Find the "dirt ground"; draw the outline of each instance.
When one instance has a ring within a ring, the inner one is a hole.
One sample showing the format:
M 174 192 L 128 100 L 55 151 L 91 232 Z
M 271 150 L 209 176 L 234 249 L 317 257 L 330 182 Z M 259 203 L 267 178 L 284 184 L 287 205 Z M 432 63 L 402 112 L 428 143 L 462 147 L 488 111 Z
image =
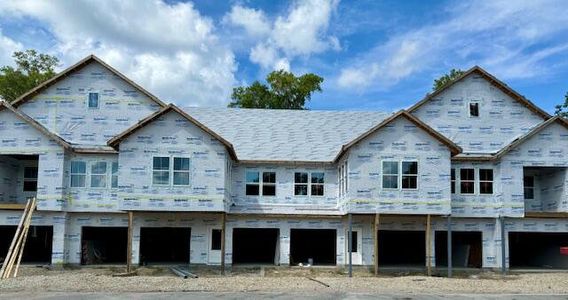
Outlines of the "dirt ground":
M 115 277 L 124 272 L 124 267 L 69 267 L 51 270 L 45 268 L 30 266 L 22 266 L 18 278 L 0 280 L 0 293 L 5 292 L 149 292 L 209 291 L 214 292 L 338 292 L 425 294 L 568 294 L 568 273 L 530 273 L 502 276 L 493 272 L 469 273 L 462 273 L 451 279 L 438 276 L 429 277 L 418 274 L 403 273 L 375 276 L 365 270 L 355 270 L 353 278 L 347 277 L 344 270 L 333 268 L 272 267 L 268 268 L 235 268 L 223 277 L 218 269 L 192 267 L 191 271 L 200 277 L 184 279 L 175 275 L 166 267 L 141 267 L 136 270 L 136 275 L 127 277 Z

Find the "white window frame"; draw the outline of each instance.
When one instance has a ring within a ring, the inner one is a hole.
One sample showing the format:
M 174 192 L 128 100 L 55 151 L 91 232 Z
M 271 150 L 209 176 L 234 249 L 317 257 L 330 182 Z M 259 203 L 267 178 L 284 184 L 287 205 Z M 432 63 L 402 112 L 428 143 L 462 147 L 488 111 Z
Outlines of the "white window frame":
M 478 175 L 477 168 L 473 167 L 464 167 L 458 169 L 459 171 L 459 181 L 458 179 L 459 185 L 459 194 L 462 195 L 477 195 L 477 187 L 476 189 L 478 178 L 479 176 L 476 176 L 476 174 Z M 461 175 L 461 170 L 469 170 L 469 169 L 473 170 L 473 176 L 474 176 L 473 180 L 464 180 L 467 182 L 472 182 L 473 184 L 473 192 L 471 193 L 463 193 L 461 187 L 462 180 Z
M 493 195 L 495 192 L 495 183 L 494 185 L 495 179 L 495 172 L 493 168 L 479 168 L 477 169 L 478 175 L 478 182 L 477 182 L 479 194 L 482 195 Z M 491 170 L 492 172 L 492 180 L 482 180 L 481 177 L 481 170 Z M 491 188 L 492 192 L 490 193 L 482 193 L 481 190 L 481 184 L 483 183 L 491 183 Z
M 380 178 L 380 186 L 381 190 L 390 191 L 414 191 L 419 190 L 420 186 L 420 163 L 418 159 L 403 159 L 399 160 L 393 159 L 387 159 L 381 160 L 380 167 L 381 165 Z M 417 165 L 417 171 L 416 175 L 402 175 L 402 166 L 403 162 L 415 162 Z M 416 188 L 403 188 L 402 184 L 403 180 L 402 181 L 403 176 L 416 176 Z M 393 176 L 397 176 L 397 188 L 385 188 L 383 184 L 384 176 Z M 384 170 L 383 165 L 384 162 L 392 162 L 397 163 L 397 174 L 384 174 Z
M 111 174 L 110 178 L 110 188 L 118 188 L 118 170 L 119 164 L 118 166 L 118 161 L 114 162 L 111 162 L 111 171 L 110 169 Z M 116 178 L 116 186 L 113 185 L 114 181 L 113 178 Z M 116 172 L 113 172 L 114 167 L 116 164 Z
M 108 177 L 109 169 L 108 167 L 109 165 L 108 161 L 102 160 L 98 160 L 96 161 L 92 161 L 87 164 L 88 166 L 88 171 L 89 185 L 88 185 L 90 189 L 107 189 L 109 185 L 109 175 Z M 105 165 L 105 172 L 103 173 L 93 173 L 92 167 L 93 168 L 95 164 L 99 164 L 97 163 L 104 163 Z M 96 187 L 93 186 L 93 176 L 101 176 L 105 179 L 101 181 L 104 183 L 104 186 L 100 186 Z
M 245 186 L 244 193 L 245 191 L 245 196 L 250 197 L 258 197 L 262 195 L 261 183 L 262 181 L 262 172 L 259 170 L 255 170 L 245 170 Z M 249 185 L 257 185 L 258 187 L 258 194 L 254 195 L 251 195 L 247 194 L 247 191 L 246 186 Z M 258 173 L 258 182 L 248 181 L 247 177 L 247 173 L 250 173 Z
M 326 191 L 325 185 L 326 179 L 326 175 L 324 171 L 314 171 L 309 173 L 309 195 L 312 197 L 324 197 L 325 195 L 325 189 Z M 321 173 L 323 176 L 323 182 L 321 183 L 315 183 L 311 180 L 313 179 L 312 177 L 314 173 Z M 323 191 L 322 195 L 314 195 L 312 191 L 312 187 L 315 186 L 321 186 Z
M 87 180 L 89 176 L 88 174 L 89 166 L 88 162 L 84 160 L 71 160 L 69 164 L 69 187 L 72 188 L 86 188 L 87 186 Z M 73 173 L 72 170 L 72 164 L 75 162 L 79 163 L 80 162 L 85 164 L 85 173 Z M 82 186 L 73 186 L 72 184 L 72 180 L 73 176 L 85 176 L 84 183 Z
M 381 178 L 380 185 L 382 190 L 392 190 L 390 191 L 396 190 L 400 190 L 401 185 L 400 184 L 400 175 L 401 173 L 400 166 L 401 168 L 400 161 L 396 160 L 381 160 L 381 170 L 380 175 L 381 173 Z M 396 188 L 385 187 L 384 184 L 384 177 L 387 176 L 392 177 L 396 176 L 396 180 L 397 186 Z M 396 163 L 397 167 L 397 173 L 395 174 L 390 173 L 386 174 L 384 172 L 384 163 Z
M 191 186 L 192 180 L 192 161 L 191 157 L 187 156 L 169 155 L 156 155 L 152 156 L 150 168 L 151 170 L 150 174 L 150 178 L 152 186 L 159 187 L 169 187 L 174 188 L 183 187 L 187 187 Z M 164 158 L 168 158 L 169 163 L 168 170 L 156 170 L 156 172 L 168 172 L 168 184 L 158 184 L 154 183 L 154 171 L 155 173 L 153 162 L 155 158 Z M 174 184 L 174 172 L 181 172 L 189 174 L 189 180 L 188 185 Z M 174 171 L 174 162 L 175 158 L 183 158 L 189 160 L 189 170 L 182 170 Z
M 401 160 L 400 163 L 399 167 L 400 177 L 400 182 L 399 182 L 401 191 L 402 190 L 418 190 L 419 184 L 419 175 L 420 171 L 419 164 L 418 160 Z M 407 175 L 403 174 L 403 170 L 402 167 L 403 163 L 416 163 L 417 174 L 408 174 Z M 416 188 L 404 188 L 402 184 L 403 182 L 403 178 L 404 176 L 411 177 L 416 177 Z
M 260 189 L 259 194 L 260 194 L 264 197 L 276 197 L 277 195 L 277 185 L 276 187 L 277 181 L 277 172 L 274 170 L 265 170 L 260 172 Z M 264 173 L 274 173 L 274 183 L 266 182 L 264 182 Z M 274 195 L 265 195 L 264 192 L 264 186 L 274 186 Z
M 172 176 L 171 181 L 172 186 L 177 187 L 185 187 L 190 186 L 191 182 L 191 160 L 189 157 L 177 156 L 172 156 L 170 165 L 172 170 L 171 175 Z M 188 163 L 188 169 L 186 170 L 176 170 L 175 167 L 175 160 L 177 159 L 187 159 Z M 174 181 L 175 175 L 176 173 L 180 173 L 187 174 L 188 181 L 187 184 L 176 184 Z
M 338 191 L 338 195 L 339 197 L 343 197 L 347 195 L 348 191 L 348 161 L 346 160 L 338 166 L 338 186 L 339 184 Z
M 293 196 L 296 197 L 324 197 L 326 188 L 325 187 L 326 175 L 324 171 L 295 171 L 293 176 L 294 180 L 293 189 Z M 322 183 L 313 183 L 312 180 L 312 175 L 316 173 L 320 173 L 323 174 L 323 178 L 324 182 Z M 305 183 L 300 183 L 296 182 L 296 173 L 302 173 L 307 174 L 307 182 Z M 297 195 L 296 192 L 296 186 L 298 186 L 299 185 L 305 185 L 307 190 L 307 191 L 306 195 Z M 323 194 L 321 195 L 313 195 L 312 190 L 312 186 L 322 186 L 323 190 Z
M 101 93 L 98 91 L 89 91 L 87 94 L 87 108 L 90 109 L 95 110 L 100 108 L 101 97 Z M 97 94 L 97 106 L 95 107 L 91 107 L 90 104 L 90 95 L 93 94 Z
M 450 193 L 453 194 L 457 194 L 458 190 L 457 181 L 457 170 L 459 170 L 460 169 L 452 168 L 451 167 L 450 174 L 450 184 L 451 182 L 450 189 Z M 452 171 L 454 176 L 452 177 Z M 452 185 L 453 187 L 453 192 L 452 189 Z

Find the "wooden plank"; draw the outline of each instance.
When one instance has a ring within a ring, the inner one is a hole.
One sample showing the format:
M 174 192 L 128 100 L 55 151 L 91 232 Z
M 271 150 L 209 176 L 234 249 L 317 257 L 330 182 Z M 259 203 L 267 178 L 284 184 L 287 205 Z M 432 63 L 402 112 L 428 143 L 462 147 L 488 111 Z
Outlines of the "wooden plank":
M 432 272 L 431 257 L 431 215 L 427 214 L 426 231 L 426 251 L 427 271 L 427 275 L 431 277 Z
M 21 246 L 19 250 L 19 254 L 18 257 L 14 271 L 13 277 L 15 278 L 17 276 L 21 260 L 23 255 L 25 244 L 26 243 L 30 225 L 31 225 L 33 211 L 35 210 L 36 204 L 36 198 L 34 198 L 33 197 L 31 206 L 28 210 L 28 217 L 27 221 L 24 225 L 23 237 L 23 241 Z
M 378 253 L 379 255 L 378 248 L 378 233 L 380 221 L 380 215 L 376 212 L 373 226 L 374 230 L 373 231 L 374 251 L 374 274 L 378 276 Z
M 224 275 L 225 273 L 225 250 L 226 252 L 225 245 L 226 223 L 226 213 L 222 213 L 222 219 L 221 238 L 221 274 Z
M 525 212 L 525 217 L 528 218 L 568 218 L 568 213 L 566 212 Z
M 0 210 L 25 210 L 27 205 L 28 204 L 11 203 L 7 203 L 9 204 L 0 204 Z
M 132 248 L 133 228 L 133 212 L 129 210 L 128 215 L 128 235 L 127 240 L 128 238 L 127 245 L 127 260 L 126 273 L 131 273 L 132 271 Z
M 26 213 L 31 204 L 31 200 L 28 200 L 25 206 L 25 208 L 21 218 L 20 219 L 16 232 L 9 248 L 4 261 L 1 269 L 0 270 L 0 278 L 5 278 L 5 274 L 7 270 L 7 266 L 9 265 L 10 260 L 13 255 L 14 248 L 15 248 L 21 232 L 24 223 L 26 218 Z

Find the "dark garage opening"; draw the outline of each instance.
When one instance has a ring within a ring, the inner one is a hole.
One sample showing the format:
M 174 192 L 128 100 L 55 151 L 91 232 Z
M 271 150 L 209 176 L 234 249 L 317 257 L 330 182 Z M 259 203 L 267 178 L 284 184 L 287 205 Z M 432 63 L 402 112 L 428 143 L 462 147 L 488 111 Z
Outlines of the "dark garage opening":
M 51 263 L 53 234 L 53 226 L 30 226 L 26 240 L 22 257 L 22 263 Z M 3 261 L 7 254 L 8 250 L 16 232 L 17 226 L 0 226 L 0 262 Z
M 389 266 L 425 266 L 425 258 L 426 254 L 425 249 L 425 231 L 402 231 L 380 230 L 378 232 L 378 261 L 380 265 Z
M 336 240 L 337 234 L 335 229 L 291 229 L 290 244 L 290 265 L 296 265 L 300 263 L 305 264 L 309 262 L 309 259 L 313 259 L 313 265 L 336 265 Z
M 82 247 L 81 264 L 85 265 L 96 264 L 126 263 L 127 241 L 127 227 L 82 227 L 81 246 Z
M 140 231 L 140 264 L 144 265 L 154 263 L 189 263 L 190 244 L 191 234 L 191 228 L 173 227 L 142 227 Z
M 233 264 L 275 264 L 279 261 L 276 250 L 278 245 L 279 233 L 279 229 L 263 228 L 233 228 L 233 255 Z
M 475 232 L 453 231 L 452 234 L 452 267 L 473 268 L 482 268 L 482 232 Z M 447 267 L 448 263 L 447 238 L 447 231 L 436 231 L 435 236 L 435 246 L 436 266 Z
M 509 262 L 511 268 L 535 268 L 558 269 L 564 269 L 568 268 L 568 256 L 561 253 L 563 247 L 568 247 L 568 233 L 554 233 L 532 232 L 509 232 Z

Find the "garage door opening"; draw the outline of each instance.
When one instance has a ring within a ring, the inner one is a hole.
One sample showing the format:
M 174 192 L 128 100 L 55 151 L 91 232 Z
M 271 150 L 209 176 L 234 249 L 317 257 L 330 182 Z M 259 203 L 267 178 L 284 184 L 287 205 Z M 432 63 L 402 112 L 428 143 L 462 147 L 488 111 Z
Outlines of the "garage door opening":
M 418 266 L 422 267 L 425 266 L 425 258 L 426 254 L 425 249 L 425 232 L 421 231 L 402 231 L 380 230 L 378 232 L 378 261 L 380 265 L 387 266 Z
M 52 252 L 53 230 L 53 226 L 30 226 L 27 237 L 21 263 L 37 263 L 48 264 L 51 262 Z M 0 226 L 0 261 L 3 261 L 7 254 L 8 250 L 16 232 L 17 226 Z
M 189 263 L 190 244 L 191 234 L 191 228 L 160 227 L 155 228 L 151 227 L 142 227 L 140 231 L 140 264 L 144 265 L 148 264 L 173 263 Z
M 337 234 L 335 229 L 291 229 L 290 244 L 290 265 L 296 265 L 300 263 L 306 264 L 313 260 L 313 265 L 336 265 L 336 242 Z
M 532 268 L 555 269 L 568 269 L 568 256 L 563 254 L 563 247 L 568 247 L 568 233 L 554 233 L 532 232 L 509 232 L 509 262 L 511 268 Z
M 128 228 L 124 227 L 82 227 L 81 244 L 82 249 L 81 264 L 85 265 L 98 264 L 109 264 L 126 263 L 127 239 L 127 234 Z
M 278 244 L 279 236 L 279 229 L 263 228 L 233 228 L 233 240 L 232 244 L 233 248 L 233 264 L 278 264 L 279 260 Z
M 482 232 L 468 232 L 452 231 L 452 266 L 460 268 L 482 268 Z M 448 257 L 447 244 L 448 236 L 446 231 L 437 231 L 435 234 L 435 244 L 436 266 L 447 267 L 448 265 Z

